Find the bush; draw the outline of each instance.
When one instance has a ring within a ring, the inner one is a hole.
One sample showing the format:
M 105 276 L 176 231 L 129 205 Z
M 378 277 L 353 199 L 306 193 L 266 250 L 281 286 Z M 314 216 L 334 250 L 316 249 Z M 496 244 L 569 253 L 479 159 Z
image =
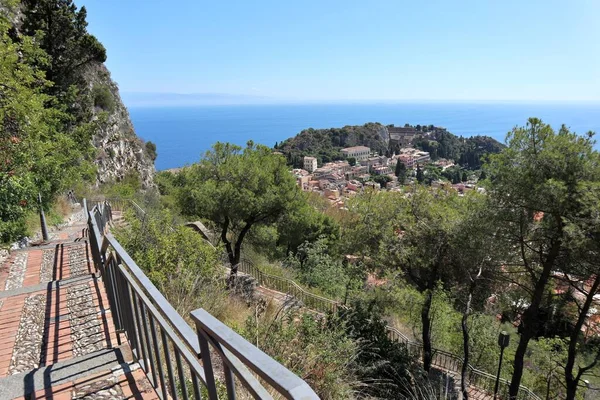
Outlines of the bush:
M 99 107 L 106 111 L 113 111 L 115 107 L 115 101 L 113 95 L 107 86 L 101 85 L 95 85 L 92 90 L 92 94 L 95 107 Z
M 343 399 L 352 398 L 353 388 L 356 384 L 353 371 L 350 367 L 357 351 L 356 343 L 347 337 L 343 325 L 332 323 L 327 325 L 323 319 L 307 313 L 301 314 L 296 310 L 277 307 L 272 302 L 262 315 L 249 317 L 241 334 L 248 340 L 306 381 L 322 399 Z
M 157 156 L 157 149 L 156 144 L 150 141 L 149 141 L 145 143 L 145 146 L 146 152 L 153 162 L 156 160 Z

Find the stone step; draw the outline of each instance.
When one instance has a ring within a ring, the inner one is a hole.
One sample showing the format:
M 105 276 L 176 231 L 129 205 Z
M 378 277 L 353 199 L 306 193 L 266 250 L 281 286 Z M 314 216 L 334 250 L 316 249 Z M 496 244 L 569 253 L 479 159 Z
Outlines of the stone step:
M 33 369 L 29 371 L 8 376 L 0 379 L 0 399 L 13 399 L 19 397 L 27 397 L 39 390 L 47 389 L 106 371 L 127 372 L 133 368 L 137 368 L 137 364 L 131 365 L 131 354 L 125 346 L 120 348 L 106 349 L 43 367 Z

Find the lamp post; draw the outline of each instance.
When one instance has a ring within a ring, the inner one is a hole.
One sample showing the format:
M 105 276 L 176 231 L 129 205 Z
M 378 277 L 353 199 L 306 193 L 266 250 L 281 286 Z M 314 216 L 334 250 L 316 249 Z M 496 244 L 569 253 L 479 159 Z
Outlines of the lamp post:
M 46 242 L 49 240 L 47 227 L 46 220 L 42 204 L 41 194 L 39 192 L 38 195 L 38 200 L 40 212 L 40 221 L 42 237 L 44 242 Z
M 502 331 L 499 335 L 498 340 L 498 344 L 500 347 L 500 353 L 499 364 L 496 379 L 494 391 L 494 400 L 496 400 L 499 386 L 499 382 L 500 376 L 504 350 L 509 344 L 509 340 L 510 336 L 506 331 Z

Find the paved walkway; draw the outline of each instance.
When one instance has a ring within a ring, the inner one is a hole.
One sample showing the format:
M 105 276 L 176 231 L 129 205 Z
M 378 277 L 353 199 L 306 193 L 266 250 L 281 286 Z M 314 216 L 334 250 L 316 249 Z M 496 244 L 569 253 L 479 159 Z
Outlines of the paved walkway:
M 0 400 L 20 398 L 29 399 L 154 399 L 158 398 L 138 364 L 133 363 L 129 348 L 125 345 L 119 347 L 103 283 L 96 277 L 85 233 L 85 223 L 80 220 L 63 229 L 52 233 L 53 241 L 40 246 L 14 251 L 0 268 Z

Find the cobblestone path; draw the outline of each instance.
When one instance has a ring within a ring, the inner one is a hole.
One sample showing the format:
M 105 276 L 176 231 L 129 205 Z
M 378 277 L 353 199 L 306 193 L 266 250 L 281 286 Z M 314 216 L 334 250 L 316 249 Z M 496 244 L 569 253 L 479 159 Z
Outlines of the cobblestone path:
M 0 399 L 32 399 L 51 398 L 56 400 L 73 399 L 159 399 L 142 371 L 127 355 L 131 353 L 126 346 L 120 346 L 114 327 L 102 281 L 96 275 L 86 237 L 82 236 L 85 231 L 85 223 L 82 218 L 72 218 L 71 224 L 54 233 L 52 241 L 41 246 L 13 251 L 0 267 Z

